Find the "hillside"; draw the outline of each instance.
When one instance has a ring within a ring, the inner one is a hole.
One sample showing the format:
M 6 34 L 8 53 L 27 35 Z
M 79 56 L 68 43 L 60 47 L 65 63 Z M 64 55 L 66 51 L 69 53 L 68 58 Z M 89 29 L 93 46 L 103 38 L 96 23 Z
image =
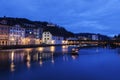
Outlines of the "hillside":
M 64 28 L 54 24 L 47 22 L 36 21 L 32 21 L 28 19 L 24 18 L 20 18 L 6 17 L 0 17 L 0 24 L 9 25 L 9 26 L 13 26 L 17 24 L 18 24 L 25 28 L 29 27 L 34 28 L 39 28 L 39 27 L 43 28 L 43 31 L 46 31 L 53 30 L 53 32 L 62 36 L 67 37 L 74 37 L 74 34 L 73 33 L 68 31 Z
M 43 28 L 43 31 L 51 31 L 55 34 L 59 34 L 59 36 L 64 36 L 65 38 L 70 37 L 80 37 L 78 36 L 83 37 L 85 37 L 89 39 L 93 38 L 92 37 L 92 35 L 98 35 L 99 40 L 109 40 L 110 38 L 108 36 L 99 34 L 89 33 L 79 33 L 75 34 L 67 30 L 63 27 L 60 26 L 52 23 L 39 21 L 32 21 L 28 19 L 24 18 L 20 18 L 6 17 L 0 17 L 0 24 L 6 25 L 13 26 L 17 24 L 18 24 L 25 28 L 29 27 L 34 28 L 40 28 L 38 27 Z

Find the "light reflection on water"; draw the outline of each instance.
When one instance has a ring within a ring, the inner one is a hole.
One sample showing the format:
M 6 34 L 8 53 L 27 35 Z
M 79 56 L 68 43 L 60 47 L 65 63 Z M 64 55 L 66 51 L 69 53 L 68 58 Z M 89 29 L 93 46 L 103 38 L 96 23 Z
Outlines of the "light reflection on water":
M 41 66 L 43 66 L 44 61 L 49 60 L 51 60 L 51 63 L 54 64 L 55 62 L 54 57 L 56 56 L 63 55 L 60 53 L 64 53 L 63 54 L 68 52 L 68 46 L 64 46 L 56 48 L 55 46 L 50 46 L 52 47 L 46 47 L 32 48 L 21 49 L 5 50 L 0 51 L 1 53 L 0 55 L 4 55 L 2 56 L 1 56 L 3 60 L 4 63 L 6 61 L 10 63 L 10 71 L 13 72 L 17 69 L 14 68 L 16 68 L 16 64 L 17 65 L 20 63 L 25 63 L 27 68 L 29 69 L 31 67 L 31 63 L 36 61 Z M 64 56 L 63 57 L 64 59 Z
M 71 55 L 69 52 L 71 48 L 71 47 L 66 46 L 58 47 L 50 46 L 52 47 L 46 47 L 44 48 L 42 47 L 30 49 L 24 49 L 10 50 L 6 50 L 0 51 L 0 80 L 51 80 L 75 80 L 111 80 L 120 80 L 119 73 L 120 75 L 120 58 L 119 53 L 120 55 L 120 49 L 98 48 L 92 48 L 80 49 L 79 53 L 79 57 L 78 55 Z M 1 76 L 2 74 L 2 78 Z

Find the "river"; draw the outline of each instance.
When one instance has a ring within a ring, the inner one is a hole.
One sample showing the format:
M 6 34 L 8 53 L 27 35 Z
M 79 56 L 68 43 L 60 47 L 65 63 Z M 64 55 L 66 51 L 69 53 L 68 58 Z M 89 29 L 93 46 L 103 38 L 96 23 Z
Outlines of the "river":
M 56 47 L 53 46 L 49 47 L 45 47 L 33 48 L 19 49 L 1 50 L 0 53 L 0 80 L 120 80 L 120 49 L 118 48 L 113 49 L 104 47 L 84 48 L 79 50 L 79 55 L 72 55 L 70 54 L 71 46 L 60 46 Z

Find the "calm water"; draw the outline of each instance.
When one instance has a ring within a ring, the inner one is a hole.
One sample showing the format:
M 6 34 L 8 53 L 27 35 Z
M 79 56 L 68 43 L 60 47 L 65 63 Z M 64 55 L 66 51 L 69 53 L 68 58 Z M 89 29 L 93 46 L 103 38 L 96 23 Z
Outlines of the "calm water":
M 42 48 L 42 47 L 34 49 L 27 49 L 9 50 L 4 50 L 0 51 L 0 80 L 120 80 L 120 49 L 116 48 L 117 49 L 103 48 L 94 48 L 80 49 L 79 52 L 79 56 L 71 55 L 70 53 L 71 47 L 66 46 L 58 47 L 51 46 L 51 47 Z

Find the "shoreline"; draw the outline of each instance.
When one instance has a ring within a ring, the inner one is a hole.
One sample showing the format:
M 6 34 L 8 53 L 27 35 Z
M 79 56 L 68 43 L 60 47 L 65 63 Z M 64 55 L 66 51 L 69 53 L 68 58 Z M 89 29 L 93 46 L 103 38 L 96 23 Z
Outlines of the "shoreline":
M 13 49 L 19 49 L 28 48 L 32 48 L 43 47 L 56 46 L 60 46 L 69 45 L 67 44 L 42 44 L 38 45 L 10 45 L 4 46 L 0 46 L 0 50 Z
M 38 45 L 11 45 L 7 46 L 9 45 L 5 46 L 0 46 L 0 50 L 14 49 L 20 49 L 29 48 L 33 48 L 44 47 L 57 46 L 62 46 L 71 45 L 69 44 L 42 44 Z M 94 47 L 98 47 L 100 45 L 95 45 L 97 46 L 81 46 L 77 48 L 87 48 Z

